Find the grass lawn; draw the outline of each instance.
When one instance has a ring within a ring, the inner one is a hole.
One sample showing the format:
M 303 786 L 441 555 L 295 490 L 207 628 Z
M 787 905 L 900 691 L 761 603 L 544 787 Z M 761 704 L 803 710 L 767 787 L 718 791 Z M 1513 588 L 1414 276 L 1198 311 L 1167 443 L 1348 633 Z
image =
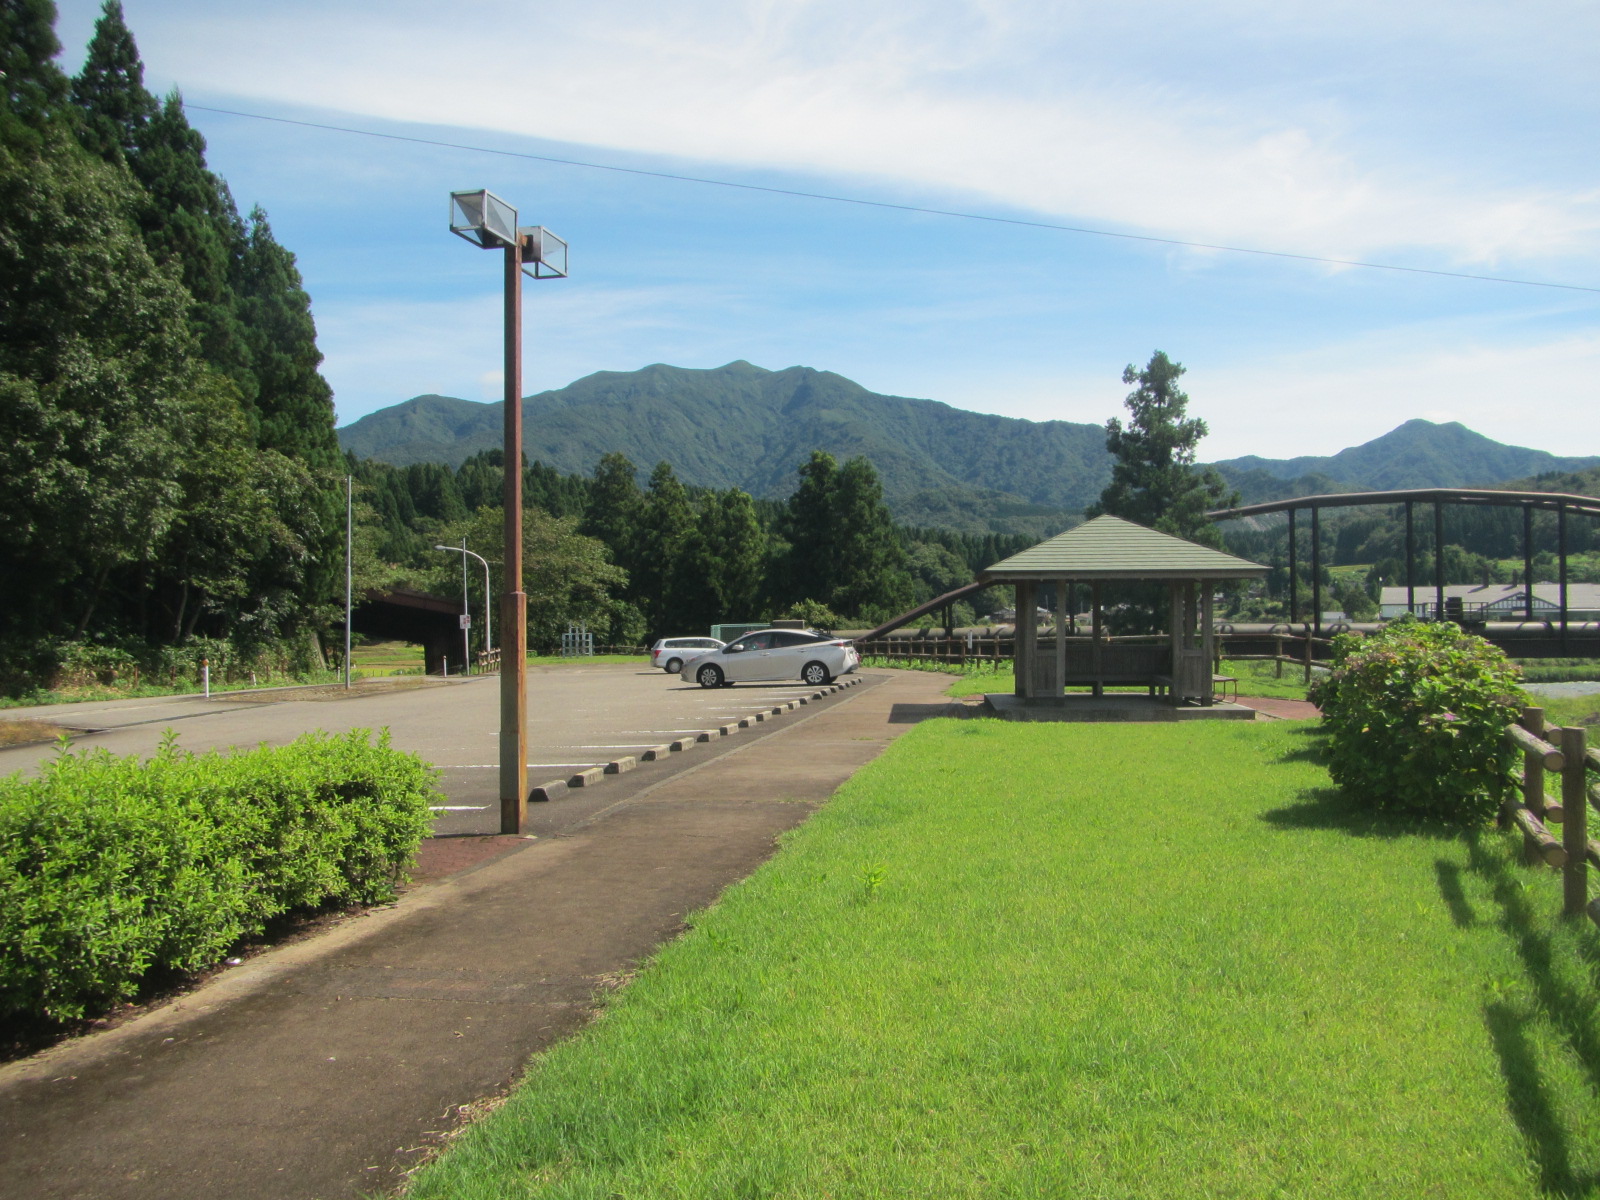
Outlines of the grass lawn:
M 1588 922 L 1559 922 L 1560 881 L 1519 866 L 1504 835 L 1445 836 L 1359 815 L 1327 788 L 1314 726 L 1297 724 L 1045 725 L 941 720 L 917 726 L 856 777 L 749 880 L 731 890 L 614 997 L 589 1031 L 536 1060 L 518 1092 L 415 1178 L 409 1197 L 1396 1197 L 1525 1197 L 1596 1194 L 1600 1160 L 1600 1021 L 1595 1006 L 1600 940 Z

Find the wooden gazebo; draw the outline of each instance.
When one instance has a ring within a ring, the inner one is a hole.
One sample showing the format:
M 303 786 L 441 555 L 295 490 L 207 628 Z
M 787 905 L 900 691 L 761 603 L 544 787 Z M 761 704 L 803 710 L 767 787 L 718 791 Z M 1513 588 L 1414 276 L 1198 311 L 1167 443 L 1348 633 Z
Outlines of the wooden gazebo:
M 1022 702 L 1058 702 L 1068 687 L 1087 687 L 1098 698 L 1107 686 L 1146 686 L 1150 694 L 1165 693 L 1173 706 L 1213 705 L 1213 583 L 1223 580 L 1266 577 L 1267 567 L 1112 516 L 1100 516 L 991 566 L 979 578 L 983 584 L 1012 583 L 1016 589 L 1015 697 Z M 1104 636 L 1101 585 L 1109 580 L 1167 584 L 1170 614 L 1167 640 L 1109 641 Z M 1042 584 L 1054 585 L 1054 637 L 1042 645 L 1035 616 Z M 1092 626 L 1088 636 L 1068 636 L 1078 584 L 1088 585 Z

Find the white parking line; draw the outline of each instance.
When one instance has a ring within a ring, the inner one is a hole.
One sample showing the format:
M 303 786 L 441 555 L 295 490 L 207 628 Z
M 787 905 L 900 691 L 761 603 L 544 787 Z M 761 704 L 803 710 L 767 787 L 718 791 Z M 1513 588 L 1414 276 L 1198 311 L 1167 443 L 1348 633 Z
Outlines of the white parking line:
M 429 806 L 429 811 L 448 812 L 471 811 L 484 811 L 489 806 Z

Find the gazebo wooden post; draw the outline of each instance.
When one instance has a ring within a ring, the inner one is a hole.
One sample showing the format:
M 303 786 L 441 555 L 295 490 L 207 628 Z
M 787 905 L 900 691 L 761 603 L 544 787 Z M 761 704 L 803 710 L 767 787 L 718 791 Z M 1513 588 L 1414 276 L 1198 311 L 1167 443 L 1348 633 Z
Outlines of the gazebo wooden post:
M 1065 688 L 1067 655 L 1066 638 L 1066 624 L 1067 610 L 1066 593 L 1067 585 L 1065 580 L 1057 580 L 1055 586 L 1055 602 L 1054 688 L 1052 693 L 1057 696 L 1063 695 Z
M 1215 691 L 1212 675 L 1215 647 L 1215 637 L 1213 625 L 1214 587 L 1210 581 L 1200 580 L 1201 598 L 1200 625 L 1202 657 L 1200 678 L 1202 683 L 1201 704 L 1208 707 L 1214 705 Z
M 1033 694 L 1032 682 L 1037 643 L 1036 615 L 1036 583 L 1031 580 L 1018 580 L 1016 588 L 1015 654 L 1014 661 L 1014 694 L 1024 699 L 1031 699 Z
M 1098 579 L 1091 582 L 1092 628 L 1092 650 L 1093 696 L 1099 697 L 1104 695 L 1103 676 L 1103 635 L 1101 593 L 1101 584 Z
M 1181 704 L 1182 679 L 1181 674 L 1183 659 L 1182 653 L 1183 645 L 1182 637 L 1183 621 L 1182 582 L 1169 580 L 1169 636 L 1171 660 L 1168 670 L 1171 681 L 1168 698 L 1171 705 L 1175 707 Z

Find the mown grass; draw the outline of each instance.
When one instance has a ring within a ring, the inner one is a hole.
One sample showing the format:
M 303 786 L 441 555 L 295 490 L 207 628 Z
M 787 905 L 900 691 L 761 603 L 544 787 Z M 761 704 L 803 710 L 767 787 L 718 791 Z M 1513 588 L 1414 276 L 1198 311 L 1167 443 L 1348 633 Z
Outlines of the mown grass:
M 412 1198 L 609 1197 L 1523 1197 L 1594 1194 L 1600 1161 L 1600 1024 L 1595 1007 L 1600 955 L 1590 924 L 1558 921 L 1559 882 L 1519 865 L 1504 835 L 1455 836 L 1361 815 L 1328 789 L 1313 727 L 1295 724 L 1035 725 L 972 720 L 925 722 L 852 780 L 751 879 L 731 890 L 612 1001 L 589 1032 L 537 1059 L 517 1093 L 413 1180 Z
M 1589 744 L 1600 744 L 1600 725 L 1600 694 L 1575 697 L 1533 696 L 1531 702 L 1544 708 L 1546 724 L 1558 726 L 1590 726 Z

